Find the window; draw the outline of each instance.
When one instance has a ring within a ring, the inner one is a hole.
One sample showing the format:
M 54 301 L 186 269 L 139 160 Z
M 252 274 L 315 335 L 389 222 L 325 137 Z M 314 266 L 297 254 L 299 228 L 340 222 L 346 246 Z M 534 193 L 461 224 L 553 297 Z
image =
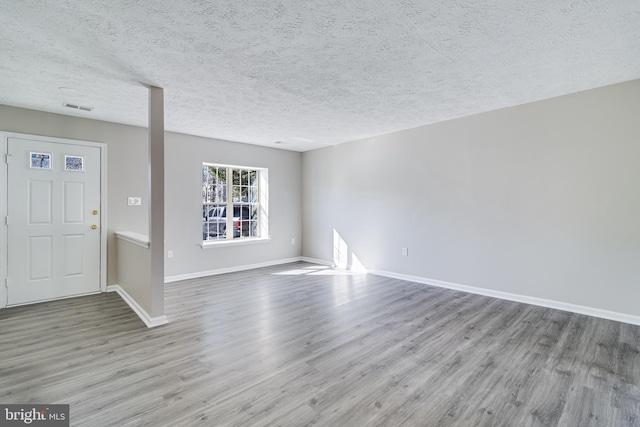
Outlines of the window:
M 202 169 L 203 219 L 203 241 L 227 241 L 236 239 L 259 238 L 267 237 L 267 214 L 266 207 L 267 169 L 251 168 L 203 163 Z

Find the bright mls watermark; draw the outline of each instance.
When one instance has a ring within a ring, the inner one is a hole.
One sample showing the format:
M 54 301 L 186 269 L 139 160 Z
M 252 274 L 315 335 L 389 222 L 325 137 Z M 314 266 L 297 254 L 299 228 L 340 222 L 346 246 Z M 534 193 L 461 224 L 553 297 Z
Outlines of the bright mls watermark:
M 24 426 L 26 425 L 44 427 L 69 427 L 69 405 L 61 404 L 0 404 L 0 426 Z

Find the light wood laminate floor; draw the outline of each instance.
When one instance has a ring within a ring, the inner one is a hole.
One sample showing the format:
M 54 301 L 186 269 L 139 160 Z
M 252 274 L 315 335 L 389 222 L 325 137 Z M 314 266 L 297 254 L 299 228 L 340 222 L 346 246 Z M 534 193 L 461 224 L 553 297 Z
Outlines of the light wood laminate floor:
M 575 314 L 370 275 L 351 275 L 304 263 L 298 263 L 169 284 L 166 289 L 166 311 L 170 324 L 148 330 L 116 293 L 111 293 L 0 310 L 0 403 L 70 403 L 72 426 L 234 426 L 238 425 L 308 426 L 640 426 L 640 327 Z

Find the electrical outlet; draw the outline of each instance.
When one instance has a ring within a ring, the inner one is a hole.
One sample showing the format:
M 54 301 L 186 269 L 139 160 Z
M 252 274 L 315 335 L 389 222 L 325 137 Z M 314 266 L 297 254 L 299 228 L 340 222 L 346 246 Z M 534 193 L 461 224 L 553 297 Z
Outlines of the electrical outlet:
M 173 258 L 173 252 L 172 250 L 168 250 L 167 254 L 168 258 Z
M 408 248 L 402 248 L 402 256 L 408 256 Z
M 128 197 L 128 205 L 131 206 L 140 206 L 141 204 L 141 197 Z

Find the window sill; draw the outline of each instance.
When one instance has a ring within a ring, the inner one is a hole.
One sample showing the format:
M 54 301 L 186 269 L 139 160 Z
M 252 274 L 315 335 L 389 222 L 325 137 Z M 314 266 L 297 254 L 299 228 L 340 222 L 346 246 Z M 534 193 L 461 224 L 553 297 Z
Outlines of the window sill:
M 271 241 L 271 238 L 246 238 L 242 239 L 225 240 L 213 241 L 203 241 L 200 245 L 202 249 L 209 249 L 218 247 L 229 246 L 248 245 L 253 244 L 266 243 Z

